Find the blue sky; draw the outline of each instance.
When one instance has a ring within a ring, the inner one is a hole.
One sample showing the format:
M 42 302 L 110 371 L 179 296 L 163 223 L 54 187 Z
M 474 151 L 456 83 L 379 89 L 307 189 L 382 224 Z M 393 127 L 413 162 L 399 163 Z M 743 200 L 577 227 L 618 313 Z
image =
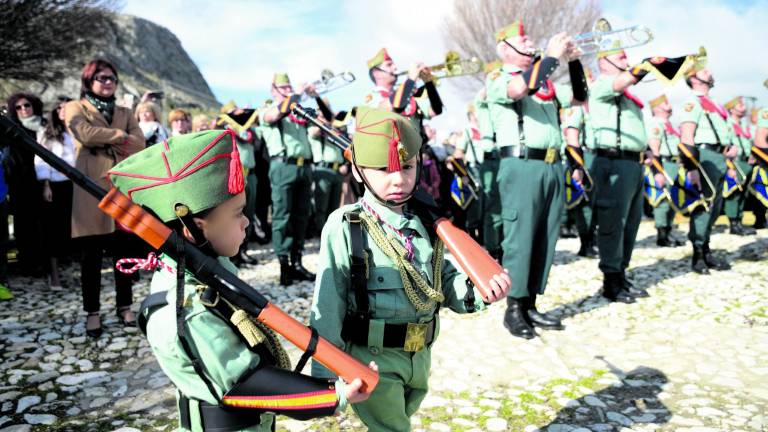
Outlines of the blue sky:
M 329 95 L 334 109 L 346 109 L 360 102 L 371 87 L 364 62 L 385 45 L 402 70 L 417 61 L 433 64 L 440 63 L 446 49 L 441 28 L 452 7 L 452 0 L 330 1 L 289 0 L 285 1 L 247 0 L 232 1 L 172 0 L 165 1 L 127 0 L 123 12 L 149 19 L 173 31 L 203 74 L 217 97 L 223 103 L 233 98 L 239 105 L 258 105 L 267 97 L 272 75 L 277 71 L 288 71 L 294 84 L 317 79 L 322 69 L 349 70 L 357 76 L 357 81 L 352 85 Z M 768 76 L 768 63 L 765 59 L 765 43 L 768 39 L 768 3 L 764 1 L 668 0 L 604 1 L 604 14 L 616 28 L 636 24 L 646 25 L 654 32 L 654 42 L 628 52 L 631 60 L 638 61 L 653 55 L 675 56 L 696 51 L 701 44 L 708 49 L 711 67 L 717 82 L 713 94 L 721 103 L 740 93 L 758 96 L 763 105 L 768 105 L 768 90 L 761 85 Z M 462 127 L 467 96 L 455 86 L 445 82 L 440 88 L 446 107 L 445 113 L 433 121 L 441 136 Z M 664 91 L 674 103 L 681 103 L 688 93 L 684 83 L 666 89 L 657 83 L 637 85 L 633 92 L 648 100 Z

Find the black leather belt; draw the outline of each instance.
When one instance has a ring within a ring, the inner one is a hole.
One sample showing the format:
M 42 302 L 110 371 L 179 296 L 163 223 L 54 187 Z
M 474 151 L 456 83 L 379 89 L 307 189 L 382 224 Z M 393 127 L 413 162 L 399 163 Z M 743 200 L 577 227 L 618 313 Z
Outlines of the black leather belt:
M 399 348 L 411 352 L 416 352 L 427 346 L 430 346 L 434 340 L 436 324 L 436 319 L 433 319 L 426 323 L 417 323 L 395 324 L 385 323 L 384 327 L 383 346 L 389 348 Z M 366 319 L 348 315 L 344 321 L 342 332 L 342 339 L 357 345 L 368 346 L 369 327 L 369 323 Z
M 311 164 L 312 162 L 311 160 L 306 158 L 300 157 L 292 157 L 276 156 L 269 158 L 273 161 L 279 161 L 284 163 L 289 164 L 300 166 Z
M 723 150 L 723 146 L 719 144 L 703 143 L 702 143 L 698 145 L 709 150 L 716 152 L 722 152 Z
M 522 148 L 519 155 L 514 155 L 514 146 L 505 146 L 500 148 L 500 153 L 502 158 L 512 157 L 516 157 L 520 159 L 528 159 L 544 161 L 551 164 L 560 160 L 559 150 L 554 148 L 544 149 L 538 149 L 527 147 Z
M 221 431 L 230 431 L 246 429 L 260 424 L 260 416 L 240 410 L 230 410 L 217 405 L 213 405 L 202 401 L 198 401 L 199 407 L 199 415 L 204 430 Z M 183 395 L 179 396 L 180 426 L 188 430 L 192 430 L 191 417 L 192 419 L 191 410 L 192 406 L 189 399 Z
M 663 161 L 670 162 L 677 162 L 679 158 L 678 156 L 661 156 L 661 160 Z
M 484 152 L 484 160 L 495 160 L 499 159 L 499 152 L 496 150 L 488 152 Z
M 606 149 L 600 149 L 600 148 L 595 150 L 598 157 L 605 157 L 611 159 L 619 159 L 628 160 L 640 163 L 640 152 L 629 151 L 625 150 L 621 150 L 612 148 Z
M 343 164 L 342 163 L 334 162 L 320 162 L 316 164 L 317 166 L 329 169 L 333 171 L 338 171 L 339 167 Z

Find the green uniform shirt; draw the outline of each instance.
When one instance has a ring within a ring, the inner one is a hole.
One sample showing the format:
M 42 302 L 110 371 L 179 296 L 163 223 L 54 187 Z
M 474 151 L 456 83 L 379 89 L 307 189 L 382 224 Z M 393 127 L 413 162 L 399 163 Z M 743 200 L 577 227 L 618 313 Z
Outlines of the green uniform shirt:
M 652 117 L 648 123 L 648 132 L 647 130 L 648 139 L 657 139 L 660 141 L 659 152 L 660 156 L 670 157 L 677 156 L 679 153 L 678 145 L 680 141 L 679 137 L 672 133 L 668 132 L 665 126 L 666 122 L 664 119 L 657 117 Z
M 595 149 L 593 132 L 590 126 L 589 116 L 583 106 L 579 105 L 574 106 L 566 109 L 565 112 L 562 126 L 564 130 L 570 128 L 577 129 L 579 132 L 579 144 L 589 149 Z
M 279 120 L 282 130 L 282 136 L 276 122 L 273 124 L 269 124 L 265 121 L 264 116 L 268 110 L 263 110 L 259 115 L 260 125 L 261 131 L 270 157 L 280 156 L 292 158 L 302 157 L 308 160 L 312 158 L 312 151 L 309 142 L 307 127 L 306 125 L 300 125 L 290 120 L 288 115 Z
M 243 167 L 249 169 L 254 168 L 256 164 L 255 153 L 255 149 L 254 145 L 256 142 L 258 136 L 255 132 L 256 127 L 250 129 L 253 135 L 253 141 L 250 143 L 243 143 L 238 139 L 237 145 L 240 156 L 240 160 Z M 247 136 L 245 133 L 241 136 L 239 135 L 237 136 L 241 137 L 246 140 Z
M 507 90 L 508 83 L 516 75 L 520 74 L 522 70 L 516 66 L 505 64 L 502 68 L 490 73 L 486 81 L 487 96 L 492 127 L 496 134 L 496 140 L 499 147 L 512 146 L 519 147 L 518 117 L 513 106 L 514 100 L 508 97 Z M 520 98 L 521 112 L 524 118 L 523 126 L 526 146 L 537 149 L 560 148 L 562 142 L 558 119 L 559 114 L 555 106 L 554 99 L 544 100 L 535 95 L 531 95 Z
M 614 90 L 613 85 L 616 76 L 601 75 L 593 84 L 590 89 L 589 102 L 590 117 L 596 148 L 617 148 L 617 107 L 616 98 L 620 96 L 619 103 L 621 110 L 620 126 L 621 130 L 621 150 L 640 152 L 646 149 L 647 144 L 642 111 L 640 107 L 621 93 Z
M 486 144 L 479 130 L 469 126 L 465 127 L 461 138 L 457 143 L 457 148 L 464 151 L 464 159 L 467 164 L 478 164 L 483 162 L 484 156 L 484 151 L 491 151 L 491 149 L 485 150 Z
M 494 140 L 495 135 L 492 124 L 487 100 L 476 97 L 474 103 L 476 110 L 476 115 L 478 122 L 478 128 L 481 134 L 482 140 L 482 152 L 489 152 L 498 148 L 497 144 Z
M 313 161 L 316 163 L 324 162 L 329 163 L 335 163 L 342 164 L 344 160 L 342 151 L 332 144 L 327 142 L 324 137 L 314 138 L 309 136 L 309 141 L 311 146 L 313 157 Z
M 680 124 L 690 122 L 696 124 L 694 139 L 694 144 L 715 144 L 719 142 L 722 145 L 728 145 L 731 141 L 731 128 L 728 123 L 727 116 L 724 120 L 718 113 L 714 112 L 709 113 L 703 109 L 698 93 L 695 92 L 684 102 L 682 110 L 680 110 Z
M 748 157 L 751 152 L 752 143 L 755 136 L 751 134 L 747 137 L 748 136 L 743 136 L 737 133 L 736 129 L 738 125 L 731 123 L 732 139 L 732 143 L 738 150 L 739 155 L 744 157 Z M 742 127 L 742 134 L 746 134 L 749 133 L 747 127 Z
M 418 98 L 412 97 L 405 109 L 401 114 L 411 120 L 418 131 L 421 131 L 421 120 L 430 118 L 430 111 L 431 107 L 425 90 L 422 96 Z M 364 105 L 374 108 L 378 108 L 383 100 L 390 98 L 390 91 L 382 87 L 376 87 L 364 98 Z M 398 91 L 399 83 L 392 87 L 392 92 Z
M 340 338 L 345 315 L 356 310 L 355 295 L 351 286 L 350 259 L 352 253 L 348 223 L 344 220 L 344 214 L 350 211 L 365 212 L 359 201 L 336 210 L 330 215 L 322 233 L 318 272 L 312 305 L 310 325 L 317 329 L 320 335 L 335 345 L 349 351 L 350 347 Z M 433 311 L 418 311 L 407 298 L 399 271 L 391 259 L 378 248 L 372 237 L 363 229 L 366 246 L 368 269 L 368 297 L 372 315 L 369 330 L 369 344 L 374 346 L 378 343 L 381 354 L 398 348 L 381 348 L 384 323 L 404 324 L 431 321 L 435 315 Z M 432 286 L 432 267 L 433 245 L 429 240 L 427 231 L 419 218 L 401 216 L 379 203 L 367 190 L 363 199 L 384 221 L 407 235 L 413 234 L 414 264 Z M 448 260 L 444 260 L 442 274 L 442 288 L 445 299 L 442 305 L 458 313 L 466 312 L 463 300 L 467 290 L 466 283 L 467 276 L 458 272 Z M 313 362 L 312 376 L 332 376 L 329 372 L 317 362 Z M 483 309 L 484 305 L 479 293 L 475 292 L 475 306 L 477 310 Z M 390 228 L 384 225 L 383 231 L 400 239 Z

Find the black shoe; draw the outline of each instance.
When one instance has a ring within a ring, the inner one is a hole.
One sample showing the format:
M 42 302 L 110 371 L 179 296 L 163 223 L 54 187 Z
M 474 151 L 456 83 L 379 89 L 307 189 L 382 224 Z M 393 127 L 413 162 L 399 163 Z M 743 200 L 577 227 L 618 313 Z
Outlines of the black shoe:
M 99 312 L 92 312 L 87 315 L 88 318 L 94 317 L 94 316 L 99 318 L 99 323 L 98 327 L 93 328 L 89 328 L 86 320 L 86 336 L 93 338 L 97 338 L 101 336 L 103 331 L 101 325 L 101 320 Z
M 595 258 L 599 256 L 599 254 L 594 242 L 593 235 L 580 235 L 580 239 L 581 243 L 580 248 L 578 252 L 578 256 L 590 258 Z
M 291 266 L 289 261 L 289 257 L 285 255 L 279 255 L 278 258 L 280 266 L 280 273 L 279 284 L 283 286 L 289 286 L 293 284 L 293 270 Z
M 673 247 L 677 247 L 682 246 L 686 244 L 686 241 L 678 238 L 673 235 L 673 230 L 670 226 L 667 229 L 667 236 L 669 240 Z
M 613 302 L 620 302 L 630 304 L 635 302 L 634 298 L 624 287 L 624 281 L 621 273 L 604 273 L 603 289 L 602 296 Z
M 669 236 L 669 228 L 657 228 L 657 239 L 656 244 L 660 247 L 673 247 L 672 243 Z
M 696 273 L 705 275 L 710 274 L 709 269 L 704 259 L 704 255 L 702 249 L 694 247 L 692 259 L 692 270 Z
M 702 249 L 703 259 L 707 267 L 720 271 L 730 270 L 731 268 L 730 264 L 725 260 L 714 255 L 709 248 L 709 244 L 705 244 Z
M 575 238 L 578 236 L 577 235 L 574 231 L 571 226 L 568 226 L 564 224 L 560 226 L 560 237 L 563 238 Z
M 550 330 L 563 330 L 565 328 L 560 320 L 553 316 L 548 314 L 539 312 L 536 307 L 536 301 L 537 295 L 535 294 L 527 298 L 521 299 L 525 314 L 524 316 L 528 324 L 532 326 Z
M 533 329 L 526 320 L 523 314 L 522 299 L 507 298 L 508 307 L 504 316 L 504 327 L 514 336 L 526 339 L 532 339 L 535 337 L 535 333 Z
M 747 234 L 744 228 L 741 223 L 738 219 L 730 219 L 730 234 L 734 235 L 743 236 L 747 235 Z
M 137 323 L 135 319 L 131 320 L 126 320 L 125 315 L 124 315 L 126 311 L 130 311 L 130 306 L 121 307 L 117 308 L 116 313 L 117 318 L 118 318 L 124 327 L 137 327 Z
M 760 211 L 755 211 L 755 221 L 753 227 L 755 230 L 766 229 L 767 226 L 765 213 Z
M 740 223 L 741 228 L 745 235 L 755 235 L 756 233 L 756 229 L 753 227 L 747 226 Z
M 316 275 L 304 268 L 301 262 L 302 257 L 300 253 L 291 253 L 291 267 L 293 271 L 292 278 L 297 281 L 315 281 Z
M 636 287 L 626 276 L 625 272 L 621 273 L 624 291 L 629 293 L 632 297 L 637 298 L 645 298 L 650 297 L 649 293 L 644 288 Z

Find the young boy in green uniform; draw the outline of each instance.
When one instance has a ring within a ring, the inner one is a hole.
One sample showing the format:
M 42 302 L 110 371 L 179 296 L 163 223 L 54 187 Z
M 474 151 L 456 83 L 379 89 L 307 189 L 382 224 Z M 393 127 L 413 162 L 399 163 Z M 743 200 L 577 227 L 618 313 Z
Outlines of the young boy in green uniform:
M 420 164 L 418 157 L 422 141 L 413 123 L 401 116 L 384 110 L 358 107 L 356 114 L 356 129 L 352 143 L 353 175 L 365 184 L 365 195 L 356 203 L 342 207 L 331 214 L 322 233 L 318 276 L 311 313 L 311 325 L 325 338 L 363 362 L 375 361 L 379 366 L 379 383 L 367 401 L 352 408 L 371 431 L 410 431 L 410 419 L 427 393 L 432 344 L 439 331 L 438 314 L 441 304 L 461 314 L 482 309 L 484 304 L 466 282 L 467 278 L 443 258 L 443 244 L 438 240 L 433 246 L 427 228 L 419 218 L 404 211 L 404 206 L 415 190 Z M 504 298 L 512 282 L 506 272 L 494 276 L 491 282 L 494 288 L 490 301 Z M 315 361 L 311 372 L 318 377 L 333 377 L 328 370 Z
M 265 431 L 274 430 L 274 412 L 302 419 L 330 415 L 345 408 L 346 403 L 363 399 L 358 378 L 347 386 L 340 380 L 321 380 L 290 371 L 290 362 L 274 333 L 239 308 L 218 297 L 218 293 L 202 284 L 189 272 L 184 273 L 183 299 L 177 302 L 177 263 L 167 255 L 152 257 L 126 272 L 142 269 L 155 269 L 148 298 L 142 303 L 141 314 L 149 343 L 162 369 L 177 388 L 181 430 L 250 430 Z M 166 224 L 232 272 L 237 271 L 227 258 L 237 254 L 249 220 L 244 216 L 245 196 L 241 162 L 234 132 L 227 130 L 202 132 L 175 137 L 126 159 L 111 170 L 109 177 L 114 186 L 127 195 L 136 203 L 151 211 Z

